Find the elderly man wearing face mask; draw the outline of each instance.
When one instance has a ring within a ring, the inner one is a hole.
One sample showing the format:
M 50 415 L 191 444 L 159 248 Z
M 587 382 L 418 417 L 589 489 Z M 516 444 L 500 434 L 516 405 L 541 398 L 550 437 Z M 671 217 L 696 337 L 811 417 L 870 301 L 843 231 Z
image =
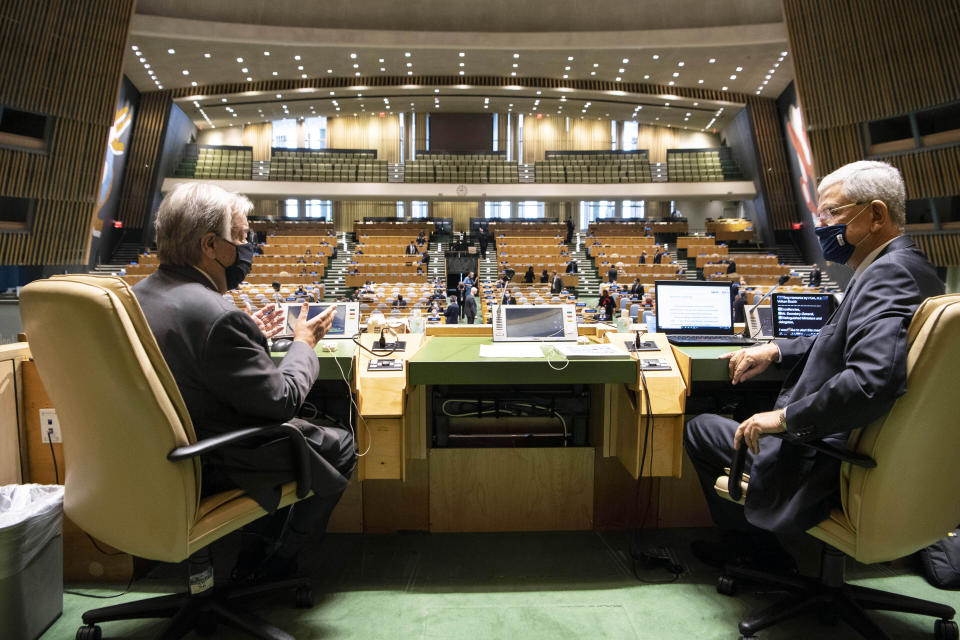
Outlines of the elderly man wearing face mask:
M 819 186 L 819 205 L 815 228 L 825 259 L 854 269 L 842 303 L 817 336 L 780 340 L 727 354 L 732 384 L 743 383 L 773 365 L 789 370 L 773 410 L 754 414 L 741 423 L 709 413 L 698 416 L 686 424 L 685 448 L 695 466 L 714 520 L 724 535 L 720 544 L 697 541 L 692 549 L 700 559 L 713 564 L 740 562 L 784 569 L 793 564 L 770 532 L 801 532 L 824 519 L 839 501 L 838 488 L 839 461 L 796 443 L 817 438 L 844 448 L 850 432 L 885 415 L 906 388 L 907 329 L 916 309 L 925 298 L 942 294 L 945 288 L 931 265 L 905 233 L 905 187 L 900 171 L 884 162 L 863 161 L 847 164 L 824 178 Z M 735 448 L 748 446 L 747 465 L 750 480 L 744 508 L 719 497 L 712 487 L 730 461 Z M 764 437 L 783 433 L 782 439 Z
M 305 302 L 294 327 L 292 344 L 280 364 L 272 362 L 266 341 L 281 330 L 283 313 L 269 307 L 252 316 L 238 309 L 224 294 L 244 280 L 252 265 L 253 246 L 248 240 L 247 213 L 253 208 L 249 200 L 209 184 L 197 183 L 177 186 L 161 203 L 156 219 L 156 240 L 160 264 L 157 271 L 134 287 L 134 292 L 186 404 L 198 436 L 204 438 L 252 426 L 291 423 L 302 433 L 314 495 L 277 513 L 281 486 L 295 479 L 294 449 L 289 439 L 272 436 L 240 446 L 224 447 L 201 457 L 204 495 L 240 487 L 272 515 L 249 525 L 234 573 L 235 579 L 284 577 L 296 572 L 296 555 L 308 539 L 322 537 L 331 513 L 346 486 L 356 461 L 353 434 L 338 426 L 322 426 L 297 417 L 317 377 L 319 366 L 314 347 L 331 325 L 334 308 L 309 320 Z

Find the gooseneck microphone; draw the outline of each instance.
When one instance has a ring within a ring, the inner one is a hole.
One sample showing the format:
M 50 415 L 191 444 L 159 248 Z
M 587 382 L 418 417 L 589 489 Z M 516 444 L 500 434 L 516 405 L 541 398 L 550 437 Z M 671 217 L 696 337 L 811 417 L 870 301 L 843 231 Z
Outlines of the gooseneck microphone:
M 778 283 L 771 287 L 769 291 L 761 297 L 759 301 L 752 306 L 750 310 L 752 312 L 757 309 L 758 306 L 771 295 L 781 286 L 785 284 L 790 280 L 790 276 L 785 274 L 779 277 Z

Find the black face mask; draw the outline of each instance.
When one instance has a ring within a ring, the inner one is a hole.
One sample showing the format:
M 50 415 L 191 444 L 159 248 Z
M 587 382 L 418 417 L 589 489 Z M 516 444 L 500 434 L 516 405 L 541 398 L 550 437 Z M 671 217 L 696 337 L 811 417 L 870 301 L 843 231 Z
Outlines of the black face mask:
M 231 265 L 224 265 L 217 260 L 217 261 L 225 270 L 226 285 L 228 290 L 235 289 L 243 282 L 252 269 L 252 258 L 254 254 L 254 245 L 250 242 L 240 245 L 235 245 L 236 255 L 235 259 Z

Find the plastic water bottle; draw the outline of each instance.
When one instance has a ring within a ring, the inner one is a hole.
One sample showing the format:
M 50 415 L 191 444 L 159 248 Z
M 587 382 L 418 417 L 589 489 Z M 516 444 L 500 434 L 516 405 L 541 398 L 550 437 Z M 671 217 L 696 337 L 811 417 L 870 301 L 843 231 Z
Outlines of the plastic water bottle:
M 410 331 L 413 334 L 422 334 L 424 331 L 423 319 L 419 309 L 412 309 L 409 319 Z
M 623 309 L 620 316 L 617 320 L 617 333 L 628 333 L 632 324 L 631 319 L 629 316 L 629 312 L 627 309 Z

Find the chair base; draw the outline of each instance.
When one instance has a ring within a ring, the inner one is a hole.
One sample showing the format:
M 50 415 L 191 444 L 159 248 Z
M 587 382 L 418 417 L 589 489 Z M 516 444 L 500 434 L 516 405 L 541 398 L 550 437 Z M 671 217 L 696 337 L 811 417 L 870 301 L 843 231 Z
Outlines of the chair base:
M 952 621 L 956 611 L 951 607 L 930 601 L 848 584 L 844 580 L 844 553 L 825 545 L 821 557 L 821 572 L 819 577 L 781 576 L 752 569 L 737 567 L 726 567 L 717 584 L 717 590 L 724 595 L 734 595 L 738 581 L 763 584 L 787 591 L 790 595 L 738 624 L 743 638 L 754 638 L 757 632 L 787 620 L 808 614 L 815 614 L 826 624 L 843 621 L 866 638 L 873 640 L 889 640 L 890 636 L 866 614 L 866 610 L 881 610 L 920 614 L 937 617 L 934 628 L 936 640 L 958 640 L 957 624 Z
M 215 588 L 195 595 L 186 592 L 162 596 L 85 611 L 82 617 L 85 626 L 78 628 L 76 640 L 100 640 L 99 623 L 119 620 L 153 618 L 170 618 L 157 636 L 158 640 L 173 640 L 181 638 L 194 629 L 205 636 L 214 633 L 218 625 L 222 624 L 263 640 L 294 640 L 293 636 L 247 613 L 242 613 L 245 599 L 286 590 L 294 590 L 296 595 L 295 603 L 298 608 L 312 607 L 312 590 L 309 580 L 297 578 L 260 584 Z M 242 605 L 233 609 L 234 604 Z

